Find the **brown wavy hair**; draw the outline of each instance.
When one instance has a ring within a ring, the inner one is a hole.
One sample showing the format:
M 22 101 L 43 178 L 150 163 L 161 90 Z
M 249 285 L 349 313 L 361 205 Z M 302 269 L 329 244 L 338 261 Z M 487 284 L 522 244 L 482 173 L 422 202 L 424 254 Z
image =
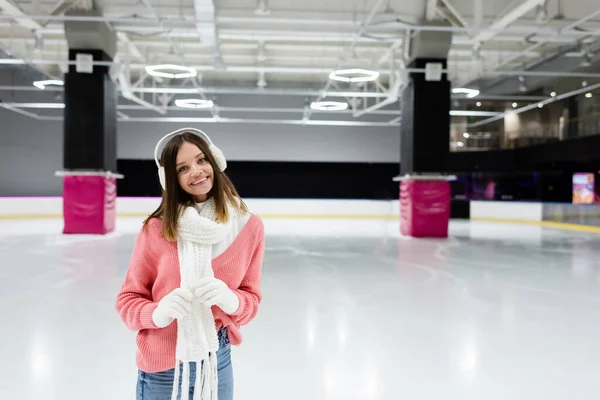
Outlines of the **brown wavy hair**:
M 162 218 L 162 234 L 167 240 L 175 241 L 177 237 L 178 219 L 184 208 L 195 204 L 193 197 L 182 189 L 178 182 L 176 168 L 176 160 L 179 149 L 186 142 L 196 145 L 203 153 L 213 168 L 213 185 L 207 196 L 214 198 L 216 209 L 216 221 L 223 224 L 228 221 L 230 216 L 228 208 L 230 204 L 239 214 L 246 214 L 248 210 L 227 174 L 219 169 L 207 143 L 201 137 L 189 132 L 184 132 L 168 141 L 161 154 L 161 165 L 165 167 L 166 189 L 162 191 L 162 200 L 158 207 L 144 222 L 144 227 L 153 218 Z

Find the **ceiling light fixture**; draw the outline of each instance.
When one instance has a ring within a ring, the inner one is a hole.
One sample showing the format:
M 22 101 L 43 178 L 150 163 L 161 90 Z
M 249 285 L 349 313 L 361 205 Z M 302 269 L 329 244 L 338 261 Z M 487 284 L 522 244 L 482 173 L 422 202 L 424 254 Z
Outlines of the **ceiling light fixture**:
M 37 81 L 33 82 L 33 85 L 40 89 L 44 90 L 46 86 L 54 85 L 59 86 L 65 85 L 64 84 L 64 82 L 59 80 L 40 80 L 42 81 Z
M 327 111 L 342 111 L 347 109 L 348 108 L 348 104 L 344 102 L 326 101 L 322 101 L 320 102 L 315 102 L 311 103 L 311 106 L 310 106 L 312 110 Z
M 552 91 L 554 92 L 551 92 L 550 96 L 551 94 L 551 97 L 555 97 L 556 96 L 556 92 Z
M 175 105 L 182 108 L 202 109 L 211 108 L 214 106 L 214 102 L 212 100 L 194 99 L 175 99 Z
M 515 102 L 513 104 L 512 102 L 512 107 L 515 108 L 519 105 Z
M 361 82 L 374 81 L 379 77 L 380 73 L 376 71 L 361 69 L 348 69 L 344 70 L 340 70 L 332 71 L 329 75 L 329 79 L 338 81 L 354 83 L 357 82 Z
M 168 64 L 163 64 L 159 65 L 146 66 L 145 69 L 148 74 L 153 76 L 160 77 L 176 79 L 186 78 L 190 77 L 194 77 L 198 74 L 195 68 L 182 66 L 178 65 Z M 165 72 L 166 71 L 180 71 L 179 73 Z
M 455 94 L 463 93 L 467 95 L 465 96 L 468 98 L 473 98 L 479 95 L 480 93 L 480 91 L 475 89 L 463 88 L 455 88 L 451 91 Z
M 589 93 L 586 93 L 585 97 L 588 98 L 592 98 L 593 96 L 591 92 L 587 92 Z

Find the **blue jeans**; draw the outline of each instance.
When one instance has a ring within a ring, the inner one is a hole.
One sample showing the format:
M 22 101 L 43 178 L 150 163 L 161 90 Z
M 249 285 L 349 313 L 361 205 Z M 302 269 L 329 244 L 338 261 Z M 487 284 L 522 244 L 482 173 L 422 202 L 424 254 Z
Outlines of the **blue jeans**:
M 169 370 L 155 373 L 149 373 L 139 370 L 136 391 L 136 400 L 170 400 L 173 388 L 174 372 L 174 368 Z M 225 328 L 221 328 L 218 332 L 219 344 L 219 350 L 217 351 L 218 375 L 218 400 L 233 400 L 233 372 L 230 354 L 231 346 Z M 191 362 L 190 371 L 190 388 L 189 399 L 193 398 L 196 370 L 196 364 Z M 180 366 L 179 388 L 181 389 L 182 377 L 182 367 Z

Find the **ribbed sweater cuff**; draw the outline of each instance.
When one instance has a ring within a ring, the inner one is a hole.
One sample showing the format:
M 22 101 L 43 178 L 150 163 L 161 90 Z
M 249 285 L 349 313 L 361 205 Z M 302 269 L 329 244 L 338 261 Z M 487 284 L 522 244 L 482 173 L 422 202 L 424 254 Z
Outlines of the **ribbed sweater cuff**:
M 242 313 L 246 305 L 246 302 L 245 297 L 240 294 L 238 290 L 233 290 L 233 291 L 238 298 L 239 302 L 239 305 L 236 311 L 228 315 L 233 316 L 240 316 Z
M 158 304 L 157 302 L 150 302 L 141 309 L 140 316 L 140 322 L 145 329 L 159 329 L 159 327 L 154 324 L 152 317 L 153 312 L 157 308 Z

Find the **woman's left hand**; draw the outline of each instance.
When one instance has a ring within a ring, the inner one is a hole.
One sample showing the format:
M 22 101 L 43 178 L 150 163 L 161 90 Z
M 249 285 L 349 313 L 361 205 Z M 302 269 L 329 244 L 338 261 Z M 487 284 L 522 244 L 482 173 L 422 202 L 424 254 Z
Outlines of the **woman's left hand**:
M 237 311 L 239 304 L 239 298 L 224 282 L 216 278 L 212 277 L 210 278 L 205 278 L 199 281 L 194 291 L 196 298 L 202 303 L 210 307 L 215 305 L 228 314 L 232 314 Z

